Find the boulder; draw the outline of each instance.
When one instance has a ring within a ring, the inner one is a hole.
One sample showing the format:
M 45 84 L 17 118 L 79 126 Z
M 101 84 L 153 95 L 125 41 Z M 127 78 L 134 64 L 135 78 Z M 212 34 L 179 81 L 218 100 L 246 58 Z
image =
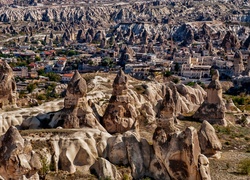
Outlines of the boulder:
M 222 149 L 222 145 L 219 139 L 216 134 L 215 130 L 211 124 L 208 123 L 210 122 L 204 121 L 203 122 L 200 129 L 198 133 L 199 142 L 202 154 L 203 154 L 209 157 L 213 156 L 214 157 L 220 157 L 220 152 Z
M 1 143 L 2 145 L 0 149 L 0 172 L 1 176 L 5 179 L 18 179 L 21 177 L 28 178 L 26 179 L 31 179 L 36 176 L 37 178 L 37 173 L 40 168 L 42 167 L 39 156 L 32 150 L 32 148 L 31 144 L 23 139 L 16 128 L 13 126 L 11 126 L 6 133 L 5 133 Z
M 122 179 L 122 175 L 119 172 L 115 166 L 105 159 L 103 158 L 98 158 L 94 164 L 90 167 L 90 170 L 96 174 L 97 174 L 99 179 L 108 179 L 115 180 Z
M 209 161 L 205 155 L 201 154 L 200 154 L 198 158 L 199 165 L 199 169 L 201 177 L 201 180 L 211 180 L 210 170 L 209 165 Z

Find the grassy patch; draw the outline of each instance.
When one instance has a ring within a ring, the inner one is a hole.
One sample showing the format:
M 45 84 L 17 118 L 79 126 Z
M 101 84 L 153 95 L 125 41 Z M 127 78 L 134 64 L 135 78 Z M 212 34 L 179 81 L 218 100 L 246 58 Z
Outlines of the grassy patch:
M 240 162 L 238 166 L 238 172 L 241 174 L 246 175 L 250 175 L 250 159 L 245 159 L 241 161 Z
M 245 151 L 245 152 L 249 150 L 250 144 L 249 140 L 250 138 L 250 129 L 247 127 L 233 126 L 229 126 L 225 127 L 217 125 L 214 125 L 214 127 L 219 138 L 224 146 L 223 145 L 223 149 L 228 150 L 234 149 L 238 149 L 241 151 Z

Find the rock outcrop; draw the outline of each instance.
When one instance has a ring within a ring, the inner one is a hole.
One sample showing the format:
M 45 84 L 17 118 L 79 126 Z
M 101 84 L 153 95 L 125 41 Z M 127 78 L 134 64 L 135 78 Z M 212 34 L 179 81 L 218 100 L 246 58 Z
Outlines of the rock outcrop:
M 154 150 L 157 157 L 167 170 L 171 179 L 185 179 L 190 180 L 197 179 L 201 179 L 201 175 L 199 171 L 199 156 L 201 153 L 198 137 L 197 131 L 192 127 L 188 127 L 185 131 L 172 133 L 169 134 L 162 129 L 163 128 L 158 127 L 155 132 L 153 138 L 154 139 L 153 144 Z
M 234 68 L 234 75 L 237 76 L 241 75 L 244 70 L 245 70 L 243 60 L 242 53 L 239 51 L 237 51 L 234 56 L 234 63 L 233 61 Z
M 104 114 L 103 119 L 103 124 L 106 130 L 111 133 L 123 133 L 129 130 L 133 129 L 137 129 L 138 124 L 136 119 L 137 115 L 137 113 L 135 107 L 135 103 L 133 97 L 129 94 L 128 89 L 128 78 L 121 69 L 114 80 L 113 85 L 113 92 L 111 97 L 109 101 L 109 104 Z
M 209 161 L 207 157 L 205 155 L 201 154 L 200 154 L 198 158 L 199 158 L 198 160 L 199 166 L 199 170 L 201 177 L 202 180 L 211 180 L 210 170 L 209 165 Z
M 158 180 L 162 179 L 165 180 L 169 180 L 170 178 L 166 169 L 158 160 L 159 159 L 155 156 L 153 147 L 143 138 L 139 138 L 136 134 L 131 132 L 132 131 L 128 131 L 122 135 L 121 134 L 112 137 L 108 139 L 107 151 L 106 158 L 112 163 L 118 165 L 130 165 L 132 171 L 132 175 L 134 179 L 140 179 L 146 176 L 151 177 Z
M 52 127 L 56 127 L 61 125 L 65 128 L 72 128 L 89 127 L 98 129 L 102 131 L 106 131 L 105 130 L 101 125 L 97 119 L 93 111 L 89 105 L 86 97 L 87 91 L 87 86 L 86 82 L 81 76 L 78 71 L 75 71 L 75 73 L 68 85 L 66 93 L 66 96 L 64 100 L 64 108 L 60 111 L 56 113 L 52 119 L 52 120 L 49 125 Z
M 215 130 L 211 124 L 209 124 L 205 119 L 202 124 L 200 129 L 198 133 L 199 142 L 202 154 L 203 154 L 209 157 L 213 157 L 220 158 L 220 152 L 222 149 L 222 145 L 219 139 L 216 134 Z
M 212 80 L 208 86 L 206 92 L 207 90 L 207 98 L 195 113 L 193 116 L 193 118 L 198 119 L 201 121 L 206 120 L 210 123 L 213 124 L 217 124 L 225 126 L 227 125 L 227 123 L 225 119 L 225 114 L 226 108 L 224 102 L 222 98 L 222 88 L 221 84 L 219 80 L 219 74 L 218 70 L 215 70 L 213 73 Z
M 171 83 L 166 84 L 163 88 L 163 94 L 164 98 L 163 99 L 159 104 L 158 113 L 158 117 L 162 116 L 167 116 L 168 118 L 171 116 L 178 116 L 179 114 L 188 113 L 192 112 L 197 110 L 202 103 L 203 103 L 206 96 L 206 93 L 203 88 L 201 88 L 197 83 L 194 87 L 186 86 L 182 84 L 177 84 L 177 85 L 171 82 Z
M 12 69 L 11 68 L 5 61 L 1 60 L 0 61 L 0 109 L 3 109 L 7 107 L 15 106 L 16 104 L 16 95 L 17 97 L 16 90 L 16 85 Z
M 90 170 L 97 174 L 99 179 L 108 179 L 115 180 L 122 179 L 122 175 L 119 172 L 115 166 L 105 159 L 103 158 L 98 158 L 95 163 L 91 166 Z
M 21 179 L 19 178 L 28 179 L 39 179 L 37 172 L 42 167 L 39 156 L 32 150 L 32 148 L 31 144 L 23 139 L 16 128 L 12 125 L 5 134 L 1 142 L 0 153 L 0 175 L 5 179 Z
M 229 99 L 226 104 L 226 108 L 227 112 L 237 113 L 238 111 L 238 113 L 242 111 L 238 108 L 237 108 L 232 99 Z
M 238 49 L 240 47 L 240 43 L 237 37 L 233 32 L 229 31 L 228 31 L 224 37 L 221 45 L 225 50 L 226 52 L 232 49 Z

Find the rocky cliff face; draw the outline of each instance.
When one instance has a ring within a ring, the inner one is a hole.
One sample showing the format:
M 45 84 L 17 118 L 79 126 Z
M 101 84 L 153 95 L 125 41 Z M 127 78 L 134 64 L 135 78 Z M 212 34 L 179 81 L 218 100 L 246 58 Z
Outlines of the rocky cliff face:
M 210 83 L 207 88 L 207 97 L 206 99 L 196 112 L 193 117 L 200 120 L 201 121 L 206 120 L 212 124 L 218 124 L 226 126 L 227 124 L 226 120 L 225 119 L 225 114 L 226 108 L 224 102 L 222 98 L 222 87 L 219 80 L 219 72 L 216 70 L 213 75 L 212 77 L 212 81 Z
M 16 86 L 14 77 L 13 72 L 10 66 L 4 61 L 0 60 L 0 108 L 3 109 L 7 107 L 15 106 L 16 104 L 16 100 L 17 96 L 16 91 Z

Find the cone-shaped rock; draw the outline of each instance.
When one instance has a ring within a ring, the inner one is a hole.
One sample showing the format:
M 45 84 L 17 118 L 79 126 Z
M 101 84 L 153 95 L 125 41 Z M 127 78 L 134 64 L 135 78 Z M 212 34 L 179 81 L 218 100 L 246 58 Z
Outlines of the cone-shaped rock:
M 109 102 L 109 104 L 107 108 L 103 117 L 103 124 L 106 130 L 111 133 L 122 133 L 132 129 L 136 129 L 137 127 L 137 123 L 136 119 L 137 115 L 135 108 L 134 100 L 128 92 L 128 79 L 127 77 L 122 70 L 120 70 L 117 75 L 114 81 L 113 86 L 113 92 Z
M 75 73 L 68 85 L 67 91 L 66 92 L 66 96 L 64 100 L 64 109 L 63 109 L 56 114 L 50 123 L 50 127 L 55 127 L 61 125 L 65 128 L 74 128 L 89 127 L 98 129 L 102 131 L 106 130 L 101 126 L 94 113 L 92 109 L 89 105 L 86 97 L 87 93 L 87 85 L 85 79 L 82 78 L 78 71 L 75 71 Z
M 4 108 L 5 106 L 16 105 L 16 85 L 12 69 L 11 68 L 8 64 L 8 63 L 2 60 L 0 60 L 0 108 Z
M 199 119 L 200 121 L 207 120 L 209 123 L 214 124 L 218 124 L 226 126 L 227 124 L 225 119 L 225 114 L 226 108 L 224 102 L 222 98 L 222 87 L 219 80 L 219 74 L 218 70 L 215 70 L 213 73 L 212 80 L 208 86 L 207 89 L 207 97 L 206 99 L 196 112 L 193 117 L 196 119 Z

